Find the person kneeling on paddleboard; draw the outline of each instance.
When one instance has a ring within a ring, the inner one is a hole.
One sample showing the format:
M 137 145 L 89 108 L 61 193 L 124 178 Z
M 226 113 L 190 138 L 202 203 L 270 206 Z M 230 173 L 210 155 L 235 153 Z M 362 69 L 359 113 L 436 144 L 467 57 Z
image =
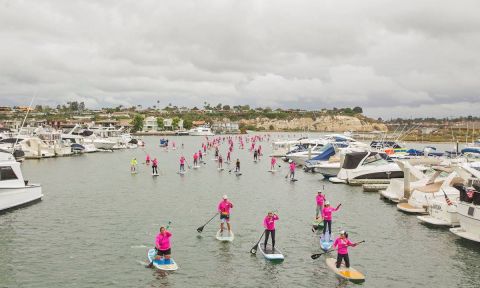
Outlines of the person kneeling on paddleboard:
M 341 205 L 340 203 L 336 208 L 331 207 L 328 201 L 327 200 L 324 204 L 325 206 L 322 210 L 322 218 L 324 219 L 324 223 L 323 234 L 325 235 L 327 227 L 328 225 L 329 234 L 331 237 L 332 213 L 333 212 L 338 211 Z
M 318 193 L 316 197 L 316 205 L 317 203 L 316 212 L 316 219 L 318 219 L 318 217 L 321 211 L 322 211 L 324 207 L 324 203 L 326 200 L 326 198 L 324 194 L 323 195 L 321 190 L 318 190 Z
M 274 251 L 275 243 L 275 221 L 279 220 L 279 218 L 277 214 L 270 211 L 266 217 L 264 219 L 263 223 L 266 230 L 265 231 L 265 238 L 264 243 L 265 251 L 267 246 L 269 235 L 271 235 L 272 243 L 272 251 Z
M 336 238 L 336 239 L 333 245 L 334 248 L 337 248 L 338 252 L 337 257 L 336 268 L 340 268 L 343 259 L 345 262 L 345 266 L 350 269 L 350 264 L 348 252 L 348 248 L 349 246 L 353 247 L 357 246 L 357 244 L 352 242 L 348 239 L 348 235 L 345 231 L 341 231 L 340 233 L 340 237 Z
M 220 218 L 221 222 L 220 227 L 220 234 L 223 233 L 224 227 L 224 222 L 225 224 L 226 222 L 229 233 L 231 231 L 230 220 L 230 209 L 233 208 L 233 204 L 229 201 L 227 195 L 223 195 L 223 199 L 218 205 L 218 211 L 220 214 Z
M 155 258 L 157 260 L 165 259 L 164 262 L 166 264 L 170 264 L 171 252 L 170 238 L 173 234 L 167 230 L 164 226 L 160 227 L 160 233 L 156 236 L 155 247 L 157 254 Z M 153 262 L 151 262 L 148 266 L 148 267 L 152 267 L 153 266 Z

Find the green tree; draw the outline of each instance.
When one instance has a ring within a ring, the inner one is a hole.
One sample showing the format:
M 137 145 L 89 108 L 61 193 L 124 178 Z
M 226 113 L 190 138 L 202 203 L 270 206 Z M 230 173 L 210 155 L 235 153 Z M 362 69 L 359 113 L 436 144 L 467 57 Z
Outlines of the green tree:
M 138 114 L 136 114 L 132 121 L 133 128 L 132 128 L 134 132 L 141 131 L 143 128 L 143 120 L 144 120 L 142 115 Z
M 179 124 L 180 118 L 178 117 L 174 117 L 172 120 L 172 128 L 174 128 L 178 127 L 178 122 Z
M 184 119 L 183 126 L 184 128 L 188 130 L 192 128 L 193 125 L 192 120 L 188 119 Z
M 223 110 L 228 111 L 231 109 L 229 105 L 224 105 L 223 108 Z
M 361 107 L 357 106 L 352 109 L 354 113 L 363 113 L 363 109 Z
M 164 128 L 164 119 L 162 117 L 158 117 L 156 118 L 158 129 L 163 130 Z

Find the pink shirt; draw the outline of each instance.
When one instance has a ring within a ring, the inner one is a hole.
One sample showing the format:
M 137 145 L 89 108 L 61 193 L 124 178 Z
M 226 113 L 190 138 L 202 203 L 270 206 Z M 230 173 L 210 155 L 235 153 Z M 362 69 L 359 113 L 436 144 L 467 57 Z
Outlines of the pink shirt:
M 146 161 L 150 161 L 150 156 L 148 154 L 146 157 Z
M 184 164 L 185 162 L 185 158 L 182 156 L 180 159 L 180 164 Z
M 280 218 L 276 215 L 272 215 L 274 216 L 270 217 L 267 215 L 264 219 L 264 223 L 263 221 L 264 227 L 268 230 L 275 230 L 275 221 L 276 221 Z
M 338 254 L 342 254 L 343 255 L 348 254 L 348 246 L 352 246 L 353 244 L 348 238 L 343 239 L 339 237 L 334 241 L 333 247 L 338 247 Z
M 158 160 L 155 158 L 152 162 L 153 166 L 157 166 L 158 164 Z
M 332 212 L 334 212 L 338 210 L 337 208 L 334 208 L 330 206 L 326 207 L 324 207 L 322 211 L 322 218 L 325 220 L 332 220 Z
M 294 171 L 296 167 L 295 162 L 291 162 L 293 163 L 290 163 L 290 171 L 294 172 L 292 171 Z
M 323 206 L 324 202 L 326 199 L 324 195 L 322 194 L 318 195 L 316 197 L 316 202 L 318 206 Z
M 218 211 L 223 214 L 230 214 L 230 209 L 233 208 L 233 204 L 227 200 L 222 200 L 218 205 Z
M 193 156 L 193 157 L 195 160 L 198 159 L 198 155 L 196 152 Z
M 273 157 L 272 156 L 271 163 L 273 166 L 276 162 L 276 159 Z
M 170 238 L 172 235 L 169 231 L 165 230 L 163 234 L 161 233 L 158 234 L 156 238 L 155 244 L 157 249 L 162 251 L 170 249 Z

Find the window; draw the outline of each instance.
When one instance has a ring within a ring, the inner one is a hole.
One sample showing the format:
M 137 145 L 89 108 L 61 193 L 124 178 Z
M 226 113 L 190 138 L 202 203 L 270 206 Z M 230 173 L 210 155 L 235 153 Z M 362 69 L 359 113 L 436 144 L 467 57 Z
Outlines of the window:
M 370 165 L 375 166 L 387 164 L 388 162 L 382 158 L 379 154 L 375 154 L 375 155 L 368 156 L 363 163 L 363 165 Z
M 11 167 L 9 166 L 0 166 L 0 181 L 9 180 L 11 180 L 18 179 L 18 178 Z

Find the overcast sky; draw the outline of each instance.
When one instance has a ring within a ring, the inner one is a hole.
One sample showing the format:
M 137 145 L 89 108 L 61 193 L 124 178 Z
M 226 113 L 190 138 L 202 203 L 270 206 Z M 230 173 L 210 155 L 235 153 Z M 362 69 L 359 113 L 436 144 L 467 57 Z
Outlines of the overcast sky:
M 34 104 L 46 104 L 55 106 L 72 100 L 83 101 L 91 108 L 134 105 L 153 106 L 159 101 L 162 108 L 169 103 L 180 106 L 203 106 L 203 102 L 242 105 L 313 109 L 362 106 L 366 115 L 374 118 L 480 115 L 480 0 L 438 1 L 343 0 L 283 1 L 174 0 L 94 1 L 0 0 L 0 105 L 28 105 L 33 94 L 38 94 Z

